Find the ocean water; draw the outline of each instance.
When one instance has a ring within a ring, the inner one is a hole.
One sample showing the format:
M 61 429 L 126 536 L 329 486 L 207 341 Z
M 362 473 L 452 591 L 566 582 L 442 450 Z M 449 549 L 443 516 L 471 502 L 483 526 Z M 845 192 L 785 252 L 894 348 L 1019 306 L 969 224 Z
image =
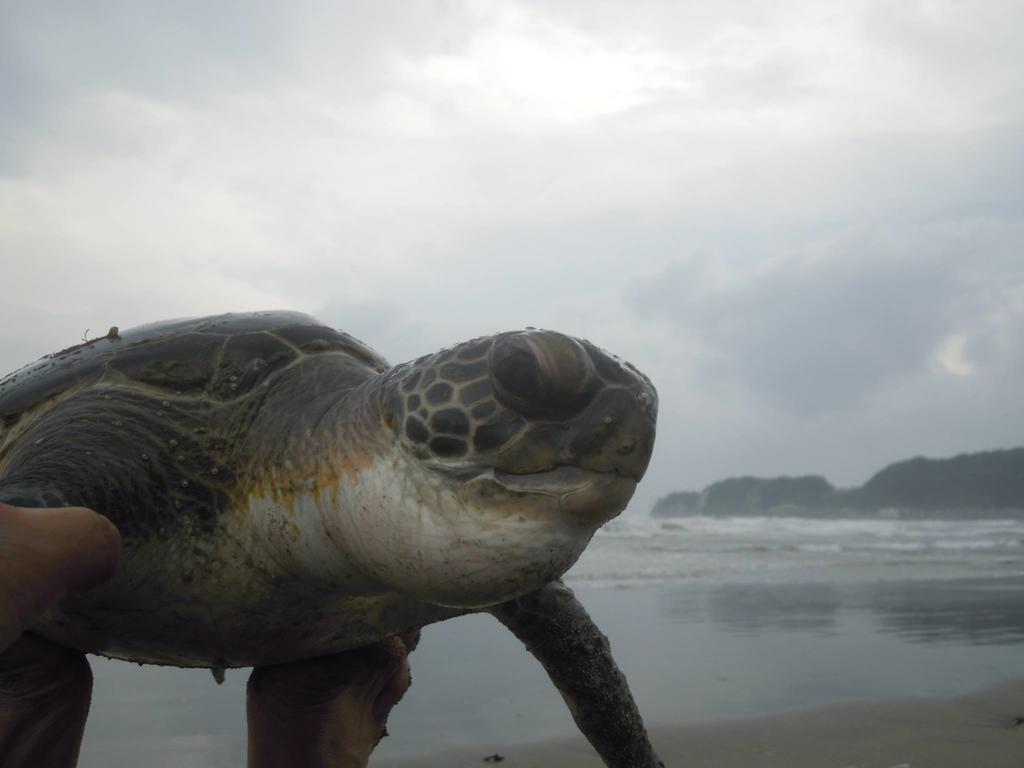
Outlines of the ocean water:
M 1024 520 L 942 521 L 699 518 L 658 519 L 627 517 L 606 525 L 566 578 L 607 635 L 647 722 L 693 722 L 771 713 L 835 701 L 884 697 L 953 695 L 1024 675 Z M 570 734 L 576 730 L 562 701 L 539 666 L 507 631 L 487 615 L 473 615 L 428 627 L 412 660 L 414 685 L 389 720 L 390 735 L 376 751 L 379 757 L 433 752 L 451 747 L 479 746 L 482 757 L 507 744 Z M 95 658 L 95 697 L 80 764 L 91 767 L 146 764 L 154 768 L 244 765 L 244 670 L 228 671 L 226 684 L 217 687 L 207 671 L 151 668 Z
M 1024 520 L 932 520 L 820 519 L 759 517 L 727 518 L 696 517 L 663 519 L 635 517 L 611 521 L 597 535 L 567 578 L 578 587 L 616 588 L 688 583 L 761 583 L 822 580 L 851 582 L 1011 576 L 1024 574 Z

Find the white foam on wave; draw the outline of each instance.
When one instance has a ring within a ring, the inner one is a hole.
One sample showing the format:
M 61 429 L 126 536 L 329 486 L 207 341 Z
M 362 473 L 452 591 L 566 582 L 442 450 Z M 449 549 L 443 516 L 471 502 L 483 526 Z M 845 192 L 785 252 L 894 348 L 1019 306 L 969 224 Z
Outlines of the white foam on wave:
M 785 577 L 806 578 L 830 577 L 839 572 L 852 578 L 877 578 L 881 573 L 906 578 L 961 573 L 976 576 L 989 570 L 1024 570 L 1024 520 L 901 520 L 762 517 L 687 517 L 667 519 L 631 517 L 614 520 L 596 534 L 592 543 L 568 576 L 569 581 L 594 586 L 619 587 L 640 584 Z

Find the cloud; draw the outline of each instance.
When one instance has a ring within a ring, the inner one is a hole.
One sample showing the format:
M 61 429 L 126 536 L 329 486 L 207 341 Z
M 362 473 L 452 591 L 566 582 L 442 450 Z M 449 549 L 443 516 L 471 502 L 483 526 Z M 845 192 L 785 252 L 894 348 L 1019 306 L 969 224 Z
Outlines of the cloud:
M 985 221 L 968 221 L 954 225 L 884 228 L 853 232 L 832 241 L 805 246 L 799 253 L 756 261 L 747 266 L 728 266 L 708 257 L 683 261 L 630 288 L 629 302 L 640 316 L 660 319 L 680 329 L 700 350 L 702 363 L 711 378 L 732 380 L 756 397 L 797 416 L 808 417 L 867 406 L 879 392 L 938 363 L 942 373 L 963 376 L 999 372 L 1005 354 L 1024 342 L 1024 324 L 1015 332 L 1002 316 L 1016 311 L 1017 296 L 1024 285 L 1024 266 L 1018 252 L 1024 225 Z M 1013 341 L 999 340 L 1000 353 L 975 360 L 971 347 L 994 343 L 993 324 L 1014 335 Z
M 412 80 L 424 90 L 430 100 L 448 105 L 459 130 L 469 129 L 506 132 L 569 129 L 649 103 L 686 84 L 680 82 L 676 58 L 637 39 L 609 44 L 571 25 L 560 23 L 547 14 L 526 5 L 496 4 L 480 18 L 479 25 L 461 50 L 428 56 L 422 64 L 416 61 Z
M 972 361 L 967 357 L 965 349 L 967 339 L 965 333 L 954 333 L 939 343 L 935 356 L 936 360 L 944 371 L 955 376 L 968 377 L 974 374 L 975 367 Z
M 999 445 L 1019 412 L 1009 388 L 1024 375 L 1024 290 L 1019 270 L 1024 188 L 1024 62 L 1013 33 L 1024 21 L 1020 4 L 882 3 L 866 0 L 828 7 L 814 2 L 556 2 L 203 3 L 7 3 L 0 13 L 0 248 L 6 292 L 0 311 L 0 367 L 8 369 L 73 341 L 87 328 L 123 327 L 164 317 L 274 307 L 311 311 L 353 332 L 395 362 L 474 335 L 527 324 L 581 334 L 631 360 L 654 377 L 662 393 L 662 435 L 646 490 L 699 484 L 730 472 L 823 470 L 842 479 L 878 464 L 880 441 L 900 452 Z

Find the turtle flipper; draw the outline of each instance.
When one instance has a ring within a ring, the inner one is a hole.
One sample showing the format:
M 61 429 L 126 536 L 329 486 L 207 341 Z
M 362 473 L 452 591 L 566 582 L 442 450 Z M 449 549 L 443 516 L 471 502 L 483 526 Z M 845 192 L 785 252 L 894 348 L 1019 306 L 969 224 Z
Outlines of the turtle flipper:
M 664 768 L 664 764 L 655 753 L 625 678 L 612 657 L 607 638 L 597 627 L 571 590 L 560 581 L 555 581 L 539 590 L 487 610 L 512 631 L 541 663 L 565 700 L 576 723 L 609 768 Z

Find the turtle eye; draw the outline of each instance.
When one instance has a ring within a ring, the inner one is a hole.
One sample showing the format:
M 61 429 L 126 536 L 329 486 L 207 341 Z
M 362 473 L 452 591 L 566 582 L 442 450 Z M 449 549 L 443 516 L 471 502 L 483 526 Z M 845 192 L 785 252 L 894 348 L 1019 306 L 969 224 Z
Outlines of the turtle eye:
M 592 399 L 596 382 L 590 357 L 584 348 L 572 338 L 551 331 L 527 331 L 505 335 L 495 342 L 489 356 L 491 381 L 498 400 L 507 407 L 527 417 L 557 420 L 568 418 L 578 413 Z

